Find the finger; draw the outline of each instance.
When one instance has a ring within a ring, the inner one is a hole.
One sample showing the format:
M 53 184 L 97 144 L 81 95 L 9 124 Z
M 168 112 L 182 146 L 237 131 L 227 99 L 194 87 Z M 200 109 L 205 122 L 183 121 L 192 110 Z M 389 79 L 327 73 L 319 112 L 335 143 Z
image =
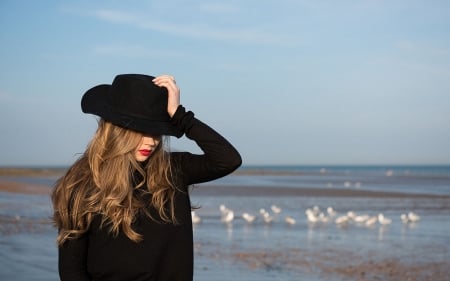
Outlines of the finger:
M 174 77 L 175 76 L 169 75 L 161 75 L 157 77 L 152 81 L 157 82 L 169 80 L 174 82 L 175 84 L 176 82 L 176 81 Z
M 163 81 L 155 81 L 154 84 L 160 87 L 164 87 L 168 89 L 168 90 L 172 89 L 173 90 L 179 90 L 178 86 L 171 80 L 167 80 Z

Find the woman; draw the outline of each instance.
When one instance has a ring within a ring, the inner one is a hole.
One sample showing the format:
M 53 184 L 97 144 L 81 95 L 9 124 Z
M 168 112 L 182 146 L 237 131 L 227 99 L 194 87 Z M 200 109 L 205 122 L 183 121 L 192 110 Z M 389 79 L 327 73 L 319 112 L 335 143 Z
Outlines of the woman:
M 189 185 L 213 180 L 229 174 L 241 165 L 241 157 L 234 147 L 214 130 L 195 118 L 193 112 L 186 112 L 180 101 L 180 91 L 172 76 L 165 75 L 157 77 L 137 74 L 117 75 L 111 85 L 99 85 L 87 91 L 82 98 L 82 111 L 100 116 L 98 129 L 83 155 L 70 167 L 65 175 L 56 182 L 52 196 L 55 223 L 58 228 L 59 272 L 61 280 L 134 280 L 193 280 L 193 244 L 190 200 L 188 190 Z M 163 147 L 167 136 L 180 137 L 184 134 L 199 145 L 204 154 L 197 155 L 186 152 L 169 152 Z

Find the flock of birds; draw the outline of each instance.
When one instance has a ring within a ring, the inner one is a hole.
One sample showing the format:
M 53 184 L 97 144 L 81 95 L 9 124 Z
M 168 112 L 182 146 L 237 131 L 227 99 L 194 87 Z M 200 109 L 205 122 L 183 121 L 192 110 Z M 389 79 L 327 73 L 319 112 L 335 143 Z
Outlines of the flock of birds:
M 350 210 L 345 213 L 338 213 L 331 207 L 327 207 L 326 210 L 321 210 L 319 206 L 315 206 L 305 210 L 306 219 L 309 224 L 323 224 L 333 222 L 338 226 L 343 227 L 352 223 L 364 226 L 370 227 L 377 224 L 382 225 L 388 225 L 392 223 L 392 219 L 385 216 L 382 212 L 376 215 L 360 214 Z M 269 211 L 263 208 L 259 209 L 259 215 L 246 212 L 243 212 L 240 217 L 248 224 L 251 224 L 258 220 L 262 220 L 263 223 L 270 224 L 282 218 L 287 225 L 294 225 L 298 222 L 294 217 L 287 215 L 283 217 L 281 214 L 282 210 L 279 206 L 271 205 Z M 233 210 L 222 204 L 219 206 L 221 221 L 224 223 L 229 224 L 238 218 Z M 420 216 L 413 212 L 400 214 L 400 219 L 404 224 L 415 223 L 421 219 Z M 192 220 L 193 224 L 198 224 L 202 222 L 202 218 L 193 209 L 192 214 Z

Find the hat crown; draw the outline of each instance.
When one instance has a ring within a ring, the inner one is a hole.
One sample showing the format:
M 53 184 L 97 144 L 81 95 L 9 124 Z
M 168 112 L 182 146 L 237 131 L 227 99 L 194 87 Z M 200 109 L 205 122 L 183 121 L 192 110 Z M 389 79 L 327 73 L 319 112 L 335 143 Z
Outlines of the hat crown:
M 167 111 L 167 90 L 164 88 L 156 86 L 153 82 L 154 77 L 145 75 L 135 74 L 123 74 L 115 77 L 110 89 L 110 106 L 118 112 L 128 116 L 157 121 L 167 121 L 169 118 Z

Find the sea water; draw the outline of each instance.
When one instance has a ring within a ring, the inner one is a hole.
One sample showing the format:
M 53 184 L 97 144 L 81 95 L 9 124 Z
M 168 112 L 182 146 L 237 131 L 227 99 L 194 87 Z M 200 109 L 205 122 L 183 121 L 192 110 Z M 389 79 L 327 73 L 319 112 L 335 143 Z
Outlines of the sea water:
M 231 194 L 221 196 L 192 194 L 192 203 L 200 207 L 196 212 L 201 218 L 201 223 L 194 225 L 195 259 L 195 280 L 344 280 L 340 274 L 327 273 L 327 269 L 344 263 L 350 266 L 358 266 L 359 259 L 368 257 L 374 260 L 391 259 L 415 263 L 450 262 L 450 200 L 442 195 L 450 195 L 450 166 L 422 167 L 341 167 L 274 167 L 262 167 L 245 167 L 237 173 L 216 181 L 212 184 L 242 186 L 250 189 L 254 186 L 308 188 L 341 188 L 439 195 L 434 198 L 409 197 L 401 198 L 377 198 L 365 197 L 351 198 L 327 196 L 308 197 L 292 196 L 253 196 L 251 192 L 238 196 Z M 17 228 L 0 234 L 0 280 L 58 280 L 57 267 L 56 230 L 47 222 L 52 210 L 49 197 L 45 195 L 32 195 L 0 192 L 0 216 L 9 222 L 17 220 Z M 353 223 L 341 227 L 333 222 L 311 224 L 306 219 L 305 210 L 315 206 L 324 212 L 330 206 L 340 215 L 351 211 L 357 214 L 375 215 L 382 213 L 393 221 L 385 226 L 377 224 L 369 227 Z M 55 178 L 11 177 L 7 179 L 31 183 L 52 184 Z M 412 210 L 422 217 L 417 223 L 403 224 L 399 216 Z M 224 223 L 221 219 L 220 204 L 234 211 L 235 217 L 231 223 Z M 269 224 L 264 223 L 259 213 L 262 208 L 274 215 L 274 221 Z M 244 211 L 259 217 L 253 224 L 246 223 L 241 216 Z M 277 205 L 282 211 L 278 215 L 270 211 L 272 205 Z M 285 222 L 286 215 L 296 220 L 296 224 L 290 225 Z

